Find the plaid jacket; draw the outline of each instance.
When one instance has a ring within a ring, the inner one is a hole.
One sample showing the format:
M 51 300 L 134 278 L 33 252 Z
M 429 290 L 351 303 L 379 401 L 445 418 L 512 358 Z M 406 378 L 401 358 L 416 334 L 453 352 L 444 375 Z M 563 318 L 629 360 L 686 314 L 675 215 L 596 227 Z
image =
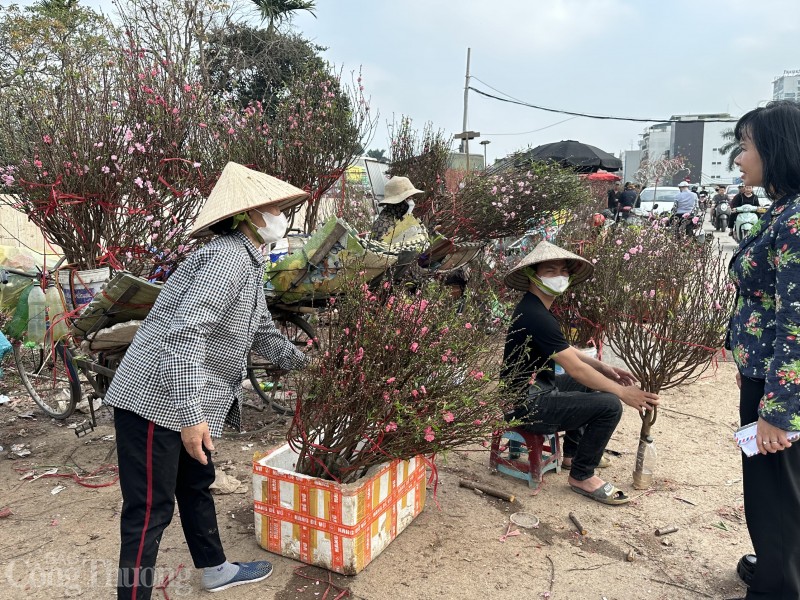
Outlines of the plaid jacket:
M 305 366 L 307 358 L 275 327 L 268 311 L 263 291 L 265 261 L 262 255 L 242 233 L 235 232 L 216 238 L 192 254 L 169 278 L 119 366 L 104 399 L 105 404 L 131 411 L 162 426 L 176 431 L 206 421 L 212 436 L 219 437 L 225 423 L 240 428 L 241 402 L 241 382 L 246 376 L 246 360 L 250 348 L 282 368 L 289 369 Z
M 800 196 L 782 198 L 774 203 L 770 209 L 754 226 L 749 236 L 743 240 L 731 261 L 731 276 L 737 288 L 738 298 L 731 320 L 730 331 L 732 353 L 740 372 L 750 378 L 765 379 L 765 394 L 759 406 L 759 415 L 773 425 L 785 430 L 800 430 Z

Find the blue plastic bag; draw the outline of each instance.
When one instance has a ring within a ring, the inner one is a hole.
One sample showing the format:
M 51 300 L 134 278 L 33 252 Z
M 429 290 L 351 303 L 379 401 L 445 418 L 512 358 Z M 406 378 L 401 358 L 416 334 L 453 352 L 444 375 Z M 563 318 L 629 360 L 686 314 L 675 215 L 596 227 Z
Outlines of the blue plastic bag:
M 12 345 L 0 330 L 0 363 L 1 363 L 6 354 L 12 350 Z M 0 366 L 0 378 L 4 377 L 3 376 L 3 371 Z

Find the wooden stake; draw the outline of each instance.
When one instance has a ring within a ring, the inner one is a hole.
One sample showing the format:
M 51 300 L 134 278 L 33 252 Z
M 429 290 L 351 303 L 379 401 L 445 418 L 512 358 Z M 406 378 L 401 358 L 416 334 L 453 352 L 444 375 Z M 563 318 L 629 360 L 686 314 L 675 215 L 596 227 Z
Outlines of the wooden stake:
M 459 486 L 465 488 L 479 491 L 491 496 L 510 502 L 514 502 L 515 496 L 494 488 L 473 482 L 461 479 L 459 482 Z
M 577 517 L 573 512 L 569 512 L 569 517 L 570 519 L 576 527 L 579 534 L 582 535 L 587 535 L 587 530 L 583 526 Z

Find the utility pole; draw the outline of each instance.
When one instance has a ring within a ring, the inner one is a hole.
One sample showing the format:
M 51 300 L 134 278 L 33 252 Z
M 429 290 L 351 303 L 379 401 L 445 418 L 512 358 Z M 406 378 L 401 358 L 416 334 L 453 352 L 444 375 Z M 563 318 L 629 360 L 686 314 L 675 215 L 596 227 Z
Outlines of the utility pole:
M 464 96 L 464 107 L 462 132 L 467 133 L 468 96 L 470 80 L 470 68 L 471 48 L 467 48 L 467 57 L 465 81 Z M 465 136 L 463 140 L 463 144 L 466 156 L 466 171 L 469 172 L 469 148 L 468 137 Z
M 466 172 L 469 173 L 470 165 L 469 145 L 468 140 L 480 137 L 480 132 L 467 131 L 468 98 L 470 79 L 470 66 L 471 48 L 468 48 L 464 93 L 464 107 L 462 133 L 454 135 L 455 139 L 462 139 L 462 149 L 466 156 Z
M 480 145 L 482 145 L 484 149 L 484 171 L 487 167 L 488 169 L 487 156 L 487 147 L 489 143 L 492 143 L 488 140 L 484 140 L 480 142 Z

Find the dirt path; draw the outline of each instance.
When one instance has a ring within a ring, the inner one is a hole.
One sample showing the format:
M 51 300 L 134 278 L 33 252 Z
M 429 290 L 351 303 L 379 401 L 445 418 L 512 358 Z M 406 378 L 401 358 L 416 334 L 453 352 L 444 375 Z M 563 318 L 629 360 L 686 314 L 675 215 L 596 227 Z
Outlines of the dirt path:
M 577 496 L 566 486 L 566 474 L 546 473 L 543 489 L 535 497 L 522 481 L 488 472 L 488 452 L 480 447 L 438 458 L 439 484 L 435 502 L 429 489 L 427 508 L 364 572 L 352 578 L 333 576 L 334 583 L 350 589 L 354 597 L 379 600 L 508 598 L 633 599 L 727 598 L 743 595 L 734 570 L 737 559 L 751 549 L 742 514 L 740 455 L 730 439 L 736 426 L 734 367 L 724 362 L 696 383 L 664 394 L 664 408 L 654 429 L 660 460 L 655 484 L 647 493 L 630 488 L 640 418 L 628 409 L 609 446 L 620 455 L 601 474 L 631 492 L 635 500 L 627 507 L 606 507 Z M 12 397 L 12 403 L 0 406 L 0 506 L 12 509 L 13 515 L 0 519 L 0 599 L 114 598 L 120 502 L 117 484 L 99 488 L 80 487 L 74 480 L 45 478 L 20 481 L 21 475 L 34 467 L 71 465 L 89 473 L 107 462 L 115 462 L 113 429 L 107 416 L 96 431 L 78 440 L 71 429 L 45 418 L 13 384 L 13 376 L 0 381 L 0 392 Z M 229 560 L 269 559 L 276 565 L 273 577 L 255 586 L 240 587 L 214 596 L 223 599 L 319 600 L 327 588 L 327 573 L 310 567 L 299 568 L 299 572 L 324 578 L 322 583 L 303 579 L 298 572 L 299 563 L 264 552 L 256 545 L 252 526 L 251 453 L 279 444 L 286 424 L 275 423 L 261 434 L 217 443 L 216 465 L 225 465 L 228 473 L 247 483 L 245 493 L 216 496 L 222 534 Z M 169 598 L 203 597 L 180 528 L 175 522 L 164 534 L 158 563 L 162 576 L 175 576 L 166 589 Z M 511 505 L 457 486 L 462 476 L 517 494 L 518 501 Z M 510 513 L 532 511 L 540 518 L 540 528 L 499 540 L 507 530 Z M 567 516 L 571 510 L 578 515 L 589 533 L 583 539 L 575 531 Z M 9 449 L 20 443 L 32 452 L 23 458 L 15 458 Z M 660 539 L 654 529 L 674 524 L 679 531 Z M 633 549 L 636 560 L 627 563 L 625 555 Z M 159 590 L 153 598 L 167 597 Z

